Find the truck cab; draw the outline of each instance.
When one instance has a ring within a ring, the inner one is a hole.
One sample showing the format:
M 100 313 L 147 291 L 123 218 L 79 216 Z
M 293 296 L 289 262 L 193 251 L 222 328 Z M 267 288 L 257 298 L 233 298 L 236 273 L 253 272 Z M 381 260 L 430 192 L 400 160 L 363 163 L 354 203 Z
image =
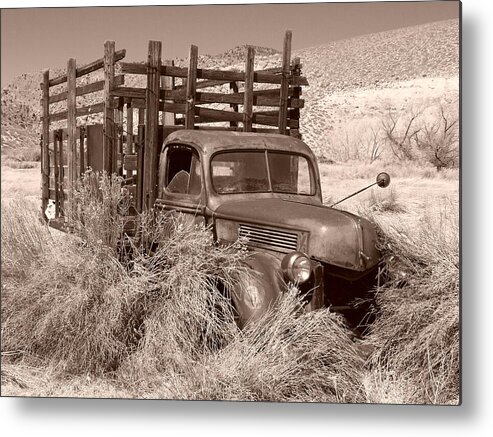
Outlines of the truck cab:
M 368 290 L 376 276 L 381 257 L 376 247 L 377 237 L 374 226 L 364 218 L 323 205 L 318 166 L 313 152 L 303 141 L 286 135 L 188 130 L 179 130 L 167 136 L 162 147 L 159 163 L 158 195 L 155 204 L 158 209 L 182 213 L 191 222 L 210 226 L 218 244 L 231 243 L 242 237 L 251 253 L 247 262 L 256 274 L 252 280 L 234 292 L 233 299 L 241 324 L 259 317 L 284 293 L 290 283 L 298 287 L 303 296 L 306 310 L 327 307 L 350 315 L 353 301 Z

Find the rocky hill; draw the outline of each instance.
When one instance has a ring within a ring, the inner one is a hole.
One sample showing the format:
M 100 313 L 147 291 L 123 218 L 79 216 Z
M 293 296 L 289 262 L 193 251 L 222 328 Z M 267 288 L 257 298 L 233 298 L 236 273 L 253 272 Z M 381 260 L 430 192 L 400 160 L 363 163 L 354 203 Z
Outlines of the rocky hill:
M 411 106 L 424 105 L 433 98 L 455 101 L 458 95 L 459 40 L 458 20 L 447 20 L 361 36 L 294 51 L 293 55 L 301 58 L 303 75 L 307 77 L 310 85 L 303 93 L 306 103 L 301 116 L 301 129 L 305 139 L 319 154 L 337 147 L 336 141 L 329 142 L 329 136 L 340 138 L 344 131 L 356 131 L 351 126 L 355 121 L 361 124 L 362 119 L 379 117 L 392 107 L 404 111 Z M 40 84 L 41 78 L 40 73 L 27 73 L 18 77 L 2 90 L 2 154 L 8 149 L 39 143 Z M 218 55 L 200 55 L 199 67 L 216 68 L 243 69 L 245 46 L 239 46 Z M 281 53 L 273 48 L 257 47 L 255 69 L 276 67 L 281 65 Z M 128 77 L 125 83 L 129 86 L 145 86 L 144 77 Z M 186 65 L 186 59 L 175 59 L 176 65 Z M 89 96 L 83 104 L 89 104 L 94 96 Z

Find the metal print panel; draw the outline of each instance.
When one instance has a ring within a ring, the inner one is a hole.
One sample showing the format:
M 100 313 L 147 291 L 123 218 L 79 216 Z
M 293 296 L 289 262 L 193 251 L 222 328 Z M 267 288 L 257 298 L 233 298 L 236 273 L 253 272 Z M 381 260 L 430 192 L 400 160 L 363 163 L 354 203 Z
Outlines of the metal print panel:
M 460 5 L 459 1 L 253 5 L 3 9 L 2 17 L 2 396 L 74 397 L 244 401 L 460 405 L 459 184 L 460 149 L 459 100 Z M 30 38 L 14 38 L 19 31 Z

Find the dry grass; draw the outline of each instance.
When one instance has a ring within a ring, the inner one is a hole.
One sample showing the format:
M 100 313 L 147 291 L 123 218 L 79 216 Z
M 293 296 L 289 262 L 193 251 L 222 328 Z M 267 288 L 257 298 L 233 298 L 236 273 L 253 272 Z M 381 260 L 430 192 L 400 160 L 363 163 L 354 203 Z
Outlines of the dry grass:
M 460 389 L 459 370 L 459 240 L 458 210 L 443 211 L 437 216 L 424 216 L 420 227 L 386 227 L 382 242 L 389 264 L 390 281 L 376 296 L 381 313 L 372 328 L 368 341 L 376 346 L 376 351 L 371 358 L 373 370 L 366 380 L 369 402 L 384 402 L 399 392 L 400 403 L 458 404 Z
M 115 251 L 107 250 L 102 238 L 87 238 L 82 246 L 79 238 L 59 235 L 39 222 L 35 203 L 13 199 L 2 204 L 2 272 L 4 276 L 2 299 L 2 392 L 9 395 L 251 400 L 454 404 L 458 402 L 458 251 L 456 205 L 446 212 L 427 215 L 419 222 L 404 220 L 406 214 L 379 207 L 372 210 L 363 207 L 379 205 L 389 196 L 393 210 L 399 205 L 409 204 L 398 189 L 395 193 L 378 191 L 382 197 L 369 204 L 361 199 L 361 210 L 380 223 L 383 230 L 382 243 L 388 256 L 391 282 L 379 292 L 377 300 L 382 312 L 362 346 L 374 346 L 374 352 L 367 364 L 338 316 L 324 311 L 302 313 L 295 290 L 287 293 L 274 309 L 255 324 L 240 331 L 234 321 L 234 313 L 224 289 L 234 288 L 239 275 L 249 275 L 241 262 L 247 254 L 241 244 L 224 248 L 215 246 L 208 230 L 172 216 L 153 214 L 140 217 L 142 244 L 134 244 L 132 265 L 119 261 Z M 79 220 L 96 231 L 106 225 L 95 216 L 112 211 L 118 213 L 122 192 L 108 186 L 103 195 L 113 197 L 110 208 L 95 209 L 93 220 Z M 454 179 L 431 179 L 425 184 L 452 184 Z M 346 166 L 331 166 L 341 178 Z M 153 241 L 163 241 L 160 245 L 149 250 Z

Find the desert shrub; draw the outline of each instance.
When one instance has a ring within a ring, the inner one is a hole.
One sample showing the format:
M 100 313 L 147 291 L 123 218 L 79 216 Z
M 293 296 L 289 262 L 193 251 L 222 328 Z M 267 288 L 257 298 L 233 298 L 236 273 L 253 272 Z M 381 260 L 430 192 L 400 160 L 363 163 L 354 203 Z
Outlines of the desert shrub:
M 22 281 L 17 277 L 2 294 L 2 350 L 20 350 L 24 356 L 52 365 L 58 371 L 70 373 L 85 372 L 98 372 L 109 369 L 124 351 L 124 345 L 119 338 L 119 330 L 122 323 L 119 316 L 123 302 L 124 293 L 119 288 L 126 273 L 119 264 L 104 251 L 98 251 L 93 248 L 81 246 L 79 239 L 69 236 L 58 239 L 48 238 L 49 232 L 41 234 L 45 240 L 32 239 L 26 240 L 23 249 L 24 253 L 37 254 L 32 263 L 23 265 Z M 41 226 L 35 221 L 25 225 L 27 230 Z M 3 224 L 2 230 L 8 233 L 12 230 L 11 223 Z
M 91 246 L 103 244 L 110 248 L 116 248 L 122 237 L 127 219 L 130 201 L 129 193 L 122 185 L 122 178 L 114 174 L 109 176 L 105 173 L 89 171 L 85 172 L 75 186 L 73 192 L 74 206 L 66 211 L 70 224 L 78 235 Z
M 36 213 L 31 201 L 24 199 L 13 199 L 7 202 L 2 202 L 1 209 L 2 224 L 1 229 L 2 255 L 2 274 L 9 276 L 17 276 L 21 279 L 30 265 L 34 264 L 39 265 L 44 259 L 46 253 L 51 252 L 52 244 L 52 236 L 49 229 L 40 221 L 41 213 Z
M 37 261 L 30 266 L 24 266 L 24 280 L 2 294 L 2 310 L 3 350 L 20 350 L 24 357 L 38 360 L 64 374 L 101 373 L 116 369 L 123 359 L 135 354 L 142 365 L 158 369 L 181 361 L 180 356 L 193 356 L 214 348 L 230 339 L 237 328 L 229 299 L 224 294 L 224 290 L 232 286 L 242 268 L 239 263 L 246 253 L 240 245 L 221 247 L 214 245 L 210 229 L 188 223 L 181 217 L 158 215 L 151 220 L 141 219 L 141 225 L 149 226 L 143 233 L 157 237 L 166 235 L 166 239 L 150 255 L 148 247 L 135 246 L 134 259 L 128 264 L 122 264 L 113 252 L 99 240 L 89 239 L 82 244 L 80 238 L 70 235 L 50 243 L 51 250 L 45 250 L 46 242 L 37 238 L 37 234 L 29 230 L 29 226 L 37 226 L 35 222 L 26 221 L 25 226 L 34 237 L 23 237 L 22 242 L 12 241 L 9 247 L 19 247 L 17 259 L 34 253 Z M 2 229 L 6 236 L 13 232 L 11 226 L 19 221 L 13 217 Z M 107 209 L 101 208 L 94 214 L 104 214 Z
M 377 303 L 380 309 L 380 314 L 373 326 L 369 340 L 377 347 L 371 359 L 374 368 L 373 378 L 386 381 L 386 392 L 382 395 L 382 385 L 376 384 L 380 391 L 373 390 L 369 400 L 373 402 L 387 401 L 392 393 L 398 392 L 401 403 L 424 403 L 445 404 L 458 403 L 460 386 L 459 379 L 459 234 L 457 211 L 443 211 L 437 218 L 427 214 L 418 227 L 398 228 L 387 227 L 383 237 L 383 246 L 388 262 L 389 282 L 377 293 Z
M 363 368 L 363 360 L 357 352 L 341 317 L 324 310 L 307 313 L 300 312 L 301 302 L 297 289 L 291 289 L 276 305 L 259 320 L 245 327 L 243 331 L 234 328 L 230 340 L 223 348 L 208 350 L 199 354 L 193 354 L 180 348 L 175 350 L 174 360 L 181 359 L 177 366 L 163 366 L 158 373 L 155 369 L 144 378 L 137 379 L 137 375 L 142 375 L 142 360 L 133 361 L 130 369 L 126 367 L 124 379 L 132 375 L 131 384 L 137 384 L 141 392 L 144 385 L 150 397 L 181 399 L 244 400 L 257 401 L 298 401 L 357 402 L 361 400 L 360 372 Z M 152 386 L 148 385 L 149 380 L 155 381 Z
M 401 213 L 406 211 L 406 208 L 399 202 L 397 193 L 392 187 L 389 190 L 381 191 L 371 190 L 370 195 L 368 199 L 363 205 L 363 210 L 359 212 L 367 215 L 366 209 L 372 212 L 387 213 Z

